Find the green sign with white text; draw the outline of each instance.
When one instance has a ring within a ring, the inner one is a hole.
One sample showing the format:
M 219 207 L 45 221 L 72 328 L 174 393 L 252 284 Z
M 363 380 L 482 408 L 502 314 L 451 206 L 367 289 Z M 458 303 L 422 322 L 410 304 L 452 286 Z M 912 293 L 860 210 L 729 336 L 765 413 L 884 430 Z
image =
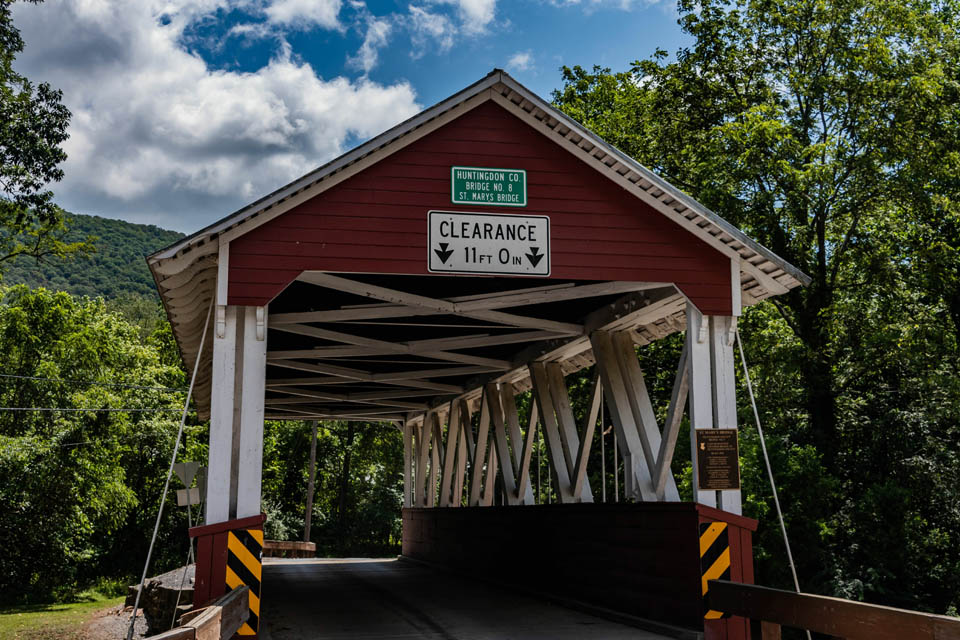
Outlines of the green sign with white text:
M 526 174 L 525 170 L 513 169 L 453 166 L 451 170 L 451 194 L 452 202 L 458 204 L 467 204 L 522 207 L 527 205 L 526 188 Z

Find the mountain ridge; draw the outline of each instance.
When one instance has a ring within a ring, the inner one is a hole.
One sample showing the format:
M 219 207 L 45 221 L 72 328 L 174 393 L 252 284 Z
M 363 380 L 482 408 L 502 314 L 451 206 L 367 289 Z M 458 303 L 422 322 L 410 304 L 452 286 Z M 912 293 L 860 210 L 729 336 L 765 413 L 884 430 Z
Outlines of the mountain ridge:
M 41 261 L 22 256 L 11 260 L 0 281 L 4 285 L 25 284 L 33 288 L 41 287 L 73 294 L 94 297 L 101 296 L 109 300 L 127 296 L 158 298 L 154 281 L 144 258 L 183 237 L 183 233 L 167 230 L 154 225 L 140 224 L 93 215 L 68 214 L 66 241 L 79 241 L 94 235 L 95 252 L 88 256 L 61 258 L 46 258 Z

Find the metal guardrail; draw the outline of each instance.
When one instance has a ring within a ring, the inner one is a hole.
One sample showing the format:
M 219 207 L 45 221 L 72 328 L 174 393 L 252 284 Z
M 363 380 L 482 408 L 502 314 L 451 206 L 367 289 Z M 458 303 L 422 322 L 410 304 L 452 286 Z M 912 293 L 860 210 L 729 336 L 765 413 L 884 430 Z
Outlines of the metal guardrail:
M 781 640 L 781 625 L 829 635 L 838 640 L 960 640 L 960 618 L 925 613 L 811 594 L 786 591 L 765 587 L 711 579 L 709 583 L 709 605 L 711 609 L 751 619 L 759 624 L 759 637 L 763 640 Z
M 151 636 L 149 640 L 229 640 L 249 618 L 249 587 L 243 586 L 229 592 L 209 606 L 186 613 L 180 619 L 181 626 L 161 634 Z

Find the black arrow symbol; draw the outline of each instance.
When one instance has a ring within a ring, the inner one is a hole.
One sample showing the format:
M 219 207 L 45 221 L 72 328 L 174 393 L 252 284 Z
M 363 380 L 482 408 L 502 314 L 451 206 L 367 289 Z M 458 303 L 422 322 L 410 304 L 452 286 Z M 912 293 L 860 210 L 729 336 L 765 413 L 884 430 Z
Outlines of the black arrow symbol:
M 436 249 L 434 250 L 436 254 L 439 258 L 444 265 L 449 258 L 454 252 L 452 249 L 448 250 L 448 243 L 439 243 L 440 249 Z
M 539 247 L 531 247 L 531 253 L 525 254 L 530 261 L 533 267 L 536 268 L 540 261 L 541 261 L 545 254 L 539 254 Z

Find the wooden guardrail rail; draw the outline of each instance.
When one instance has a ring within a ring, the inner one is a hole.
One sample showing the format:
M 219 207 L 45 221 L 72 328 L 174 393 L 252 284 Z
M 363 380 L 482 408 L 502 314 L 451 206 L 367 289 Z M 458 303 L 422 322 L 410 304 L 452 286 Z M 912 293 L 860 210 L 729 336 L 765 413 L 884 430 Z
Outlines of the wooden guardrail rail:
M 184 614 L 179 621 L 181 626 L 161 634 L 151 636 L 149 640 L 228 640 L 232 638 L 249 617 L 249 587 L 243 586 L 229 592 L 210 605 Z
M 709 583 L 709 605 L 711 609 L 748 618 L 759 623 L 761 640 L 781 640 L 781 626 L 804 629 L 846 640 L 960 640 L 960 618 L 918 612 L 817 595 L 779 590 L 765 587 L 711 579 Z
M 294 541 L 285 541 L 265 540 L 263 548 L 263 557 L 315 558 L 316 548 L 316 544 L 312 542 Z

